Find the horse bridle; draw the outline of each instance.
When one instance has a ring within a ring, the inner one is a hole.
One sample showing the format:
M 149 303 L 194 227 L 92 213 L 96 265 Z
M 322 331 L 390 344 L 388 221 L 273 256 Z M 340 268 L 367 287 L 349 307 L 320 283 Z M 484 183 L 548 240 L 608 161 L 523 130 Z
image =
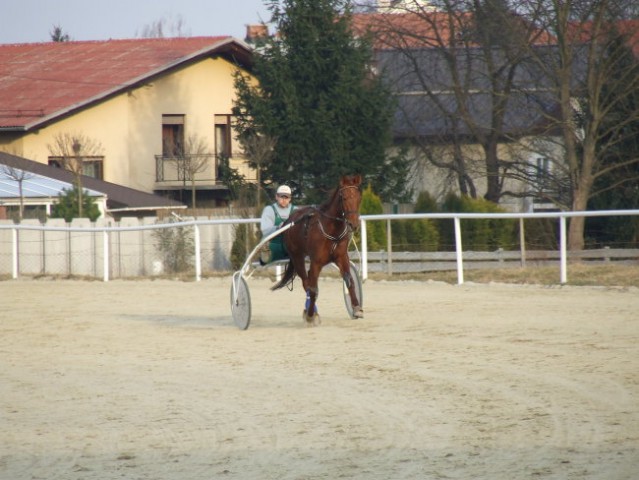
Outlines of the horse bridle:
M 341 201 L 342 209 L 342 221 L 346 221 L 346 217 L 351 214 L 355 214 L 358 213 L 358 210 L 348 210 L 348 211 L 344 209 L 344 199 L 342 193 L 344 190 L 349 189 L 358 189 L 358 186 L 352 185 L 347 185 L 349 186 L 344 186 L 339 189 L 340 203 Z
M 353 233 L 353 229 L 346 219 L 347 215 L 351 214 L 358 213 L 358 210 L 350 210 L 348 211 L 344 209 L 344 199 L 342 194 L 343 190 L 352 188 L 356 189 L 359 187 L 351 185 L 340 187 L 339 192 L 340 201 L 342 209 L 342 218 L 330 216 L 318 209 L 317 210 L 321 215 L 336 221 L 340 221 L 344 223 L 344 229 L 339 236 L 333 236 L 327 233 L 324 229 L 321 219 L 318 219 L 318 223 L 322 234 L 325 238 L 334 242 L 333 249 L 334 250 L 339 242 L 348 235 Z

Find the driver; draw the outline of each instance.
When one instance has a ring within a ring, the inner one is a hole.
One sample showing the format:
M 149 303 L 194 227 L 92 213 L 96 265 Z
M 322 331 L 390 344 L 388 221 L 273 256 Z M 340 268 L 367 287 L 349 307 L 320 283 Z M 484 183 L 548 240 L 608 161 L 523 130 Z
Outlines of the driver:
M 280 185 L 277 190 L 275 195 L 276 201 L 263 209 L 261 217 L 260 228 L 263 237 L 275 232 L 285 220 L 287 220 L 295 208 L 291 201 L 292 191 L 288 185 Z M 263 249 L 260 255 L 260 263 L 263 265 L 272 261 L 283 259 L 288 257 L 281 234 L 270 240 L 268 247 Z

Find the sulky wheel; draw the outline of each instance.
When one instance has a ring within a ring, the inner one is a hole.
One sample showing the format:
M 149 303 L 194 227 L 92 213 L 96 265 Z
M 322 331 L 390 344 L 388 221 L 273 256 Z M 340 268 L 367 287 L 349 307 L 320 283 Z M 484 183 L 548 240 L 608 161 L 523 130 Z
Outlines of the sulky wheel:
M 351 278 L 352 276 L 355 294 L 359 302 L 360 307 L 363 308 L 363 294 L 361 278 L 358 269 L 352 261 L 350 263 Z M 347 286 L 346 282 L 344 280 L 343 285 L 343 289 L 345 305 L 348 313 L 351 318 L 358 318 L 362 315 L 357 315 L 353 307 Z
M 242 330 L 246 330 L 249 326 L 251 317 L 251 305 L 250 294 L 247 282 L 240 272 L 236 272 L 233 277 L 230 295 L 232 317 L 237 327 Z

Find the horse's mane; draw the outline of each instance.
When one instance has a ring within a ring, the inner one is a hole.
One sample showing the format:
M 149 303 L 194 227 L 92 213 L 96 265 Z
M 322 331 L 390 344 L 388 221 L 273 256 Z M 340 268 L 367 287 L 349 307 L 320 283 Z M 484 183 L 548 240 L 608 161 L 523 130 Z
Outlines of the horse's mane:
M 333 189 L 332 189 L 328 198 L 328 199 L 321 203 L 317 208 L 322 211 L 326 210 L 332 205 L 335 200 L 335 199 L 339 192 L 339 188 L 335 188 Z

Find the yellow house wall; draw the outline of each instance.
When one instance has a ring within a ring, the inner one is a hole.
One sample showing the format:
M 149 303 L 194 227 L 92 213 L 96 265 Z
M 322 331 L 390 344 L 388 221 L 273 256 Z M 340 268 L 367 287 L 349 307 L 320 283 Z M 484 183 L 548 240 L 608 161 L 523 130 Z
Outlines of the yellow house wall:
M 101 145 L 104 158 L 104 180 L 148 192 L 153 192 L 155 180 L 155 155 L 162 154 L 162 114 L 185 114 L 185 138 L 195 134 L 207 142 L 210 153 L 214 153 L 214 115 L 219 114 L 230 114 L 234 98 L 233 73 L 236 67 L 221 58 L 209 58 L 190 65 L 154 80 L 36 131 L 25 134 L 20 138 L 8 139 L 6 135 L 0 147 L 4 150 L 46 164 L 51 153 L 48 146 L 53 144 L 57 134 L 80 134 L 90 138 Z M 239 152 L 238 145 L 233 145 L 233 152 Z
M 90 138 L 99 148 L 95 154 L 104 155 L 104 180 L 116 182 L 114 173 L 128 167 L 125 155 L 126 149 L 123 141 L 126 137 L 128 121 L 126 95 L 120 95 L 94 107 L 83 111 L 34 132 L 27 133 L 22 139 L 23 147 L 22 155 L 26 158 L 46 164 L 51 153 L 50 146 L 55 143 L 56 136 L 68 134 L 75 136 L 79 135 Z
M 162 114 L 185 114 L 185 139 L 194 134 L 205 141 L 209 152 L 214 154 L 214 115 L 219 114 L 230 114 L 235 94 L 232 75 L 235 67 L 221 59 L 208 59 L 164 77 L 134 91 L 130 94 L 129 111 L 131 120 L 130 137 L 127 143 L 129 150 L 128 156 L 132 159 L 130 176 L 139 182 L 138 189 L 151 190 L 155 179 L 155 155 L 162 154 Z

